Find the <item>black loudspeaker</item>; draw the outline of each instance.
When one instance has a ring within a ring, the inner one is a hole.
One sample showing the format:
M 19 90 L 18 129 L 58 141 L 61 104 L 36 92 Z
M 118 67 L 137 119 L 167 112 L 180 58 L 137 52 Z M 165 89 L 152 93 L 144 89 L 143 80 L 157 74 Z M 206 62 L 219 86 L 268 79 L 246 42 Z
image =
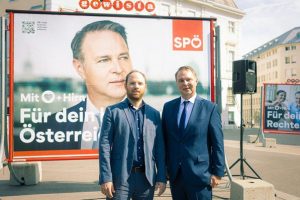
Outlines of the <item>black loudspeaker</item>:
M 239 60 L 233 62 L 233 71 L 232 82 L 233 94 L 239 94 L 256 93 L 257 89 L 257 68 L 256 63 L 255 61 L 247 60 Z

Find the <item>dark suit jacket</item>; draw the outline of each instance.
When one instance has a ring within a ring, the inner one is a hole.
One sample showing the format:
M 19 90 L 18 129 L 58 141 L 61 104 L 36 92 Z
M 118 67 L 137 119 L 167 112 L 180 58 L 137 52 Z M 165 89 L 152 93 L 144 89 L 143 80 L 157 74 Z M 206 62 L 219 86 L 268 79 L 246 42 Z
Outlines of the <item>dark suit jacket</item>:
M 197 96 L 188 122 L 183 136 L 179 137 L 178 131 L 179 129 L 177 123 L 177 115 L 180 105 L 180 98 L 175 99 L 165 104 L 163 109 L 162 122 L 166 145 L 166 155 L 167 169 L 170 177 L 170 181 L 174 182 L 180 166 L 183 177 L 187 177 L 187 183 L 189 184 L 202 186 L 210 184 L 212 174 L 218 176 L 223 176 L 225 167 L 224 155 L 223 134 L 221 127 L 221 122 L 219 113 L 216 105 L 208 101 Z
M 77 121 L 79 122 L 69 122 L 69 121 L 61 123 L 57 122 L 55 118 L 56 113 L 55 113 L 48 117 L 48 122 L 38 124 L 35 129 L 35 133 L 41 132 L 45 132 L 49 129 L 50 129 L 55 133 L 59 131 L 60 131 L 66 134 L 67 131 L 71 131 L 74 133 L 79 131 L 82 132 L 83 126 L 83 122 Z M 81 134 L 79 134 L 78 141 L 74 141 L 74 137 L 71 137 L 71 141 L 69 142 L 65 141 L 61 142 L 50 142 L 46 141 L 42 143 L 39 143 L 35 141 L 29 144 L 31 147 L 31 149 L 40 150 L 59 150 L 76 149 L 80 149 L 81 147 Z M 84 114 L 86 110 L 86 101 L 81 101 L 81 102 L 67 109 L 66 110 L 67 115 L 72 112 L 77 113 L 81 112 Z M 81 107 L 82 111 L 79 110 Z
M 107 107 L 103 119 L 99 147 L 99 153 L 101 162 L 99 163 L 100 169 L 100 184 L 108 182 L 113 182 L 117 187 L 126 182 L 131 172 L 133 163 L 135 140 L 134 141 L 135 134 L 133 134 L 134 127 L 132 115 L 126 99 L 126 100 L 112 106 Z M 161 129 L 161 121 L 159 112 L 145 103 L 143 132 L 145 167 L 146 171 L 145 174 L 150 184 L 153 185 L 157 182 L 166 182 L 165 165 L 165 151 L 163 137 Z

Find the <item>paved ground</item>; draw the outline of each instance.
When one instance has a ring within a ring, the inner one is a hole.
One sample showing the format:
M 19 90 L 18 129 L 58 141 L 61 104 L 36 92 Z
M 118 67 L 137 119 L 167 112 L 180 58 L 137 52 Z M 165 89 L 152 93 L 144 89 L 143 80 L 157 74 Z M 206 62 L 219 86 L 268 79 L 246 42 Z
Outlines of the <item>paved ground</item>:
M 98 190 L 97 180 L 98 172 L 98 164 L 97 160 L 83 160 L 79 161 L 64 161 L 42 162 L 43 177 L 43 181 L 37 185 L 33 186 L 9 186 L 9 172 L 7 167 L 0 171 L 0 200 L 20 199 L 24 200 L 39 199 L 53 199 L 57 200 L 62 199 L 79 199 L 83 200 L 100 199 L 105 199 Z M 300 146 L 284 145 L 279 145 L 275 148 L 266 148 L 259 144 L 244 143 L 244 154 L 247 161 L 260 176 L 266 181 L 273 184 L 276 190 L 276 200 L 291 200 L 300 199 L 300 192 L 299 188 L 300 184 Z M 225 140 L 225 149 L 229 166 L 239 158 L 239 141 L 229 140 Z M 230 199 L 230 189 L 227 175 L 221 185 L 213 191 L 214 199 Z M 240 162 L 231 169 L 230 173 L 234 175 L 234 179 L 240 178 Z M 169 189 L 160 197 L 155 197 L 155 199 L 172 199 Z M 244 165 L 246 175 L 254 176 L 247 166 Z

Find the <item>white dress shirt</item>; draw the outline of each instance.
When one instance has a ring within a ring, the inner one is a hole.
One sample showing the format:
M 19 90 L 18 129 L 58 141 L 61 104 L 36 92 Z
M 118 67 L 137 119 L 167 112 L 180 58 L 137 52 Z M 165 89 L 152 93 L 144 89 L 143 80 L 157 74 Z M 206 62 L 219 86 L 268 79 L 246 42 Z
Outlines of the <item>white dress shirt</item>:
M 86 109 L 83 126 L 82 135 L 81 145 L 81 149 L 92 149 L 94 141 L 98 143 L 98 142 L 100 135 L 100 131 L 103 119 L 104 111 L 104 107 L 99 109 L 96 108 L 88 97 L 87 98 Z M 97 114 L 99 117 L 97 120 Z M 98 122 L 98 119 L 101 120 Z M 97 147 L 98 149 L 98 144 Z
M 197 94 L 195 94 L 195 95 L 191 97 L 191 98 L 187 100 L 181 97 L 181 100 L 178 114 L 177 118 L 177 122 L 178 126 L 179 126 L 181 114 L 182 114 L 184 107 L 184 103 L 182 102 L 186 101 L 190 101 L 189 102 L 186 106 L 186 110 L 185 127 L 186 127 L 192 111 L 193 105 L 194 105 Z

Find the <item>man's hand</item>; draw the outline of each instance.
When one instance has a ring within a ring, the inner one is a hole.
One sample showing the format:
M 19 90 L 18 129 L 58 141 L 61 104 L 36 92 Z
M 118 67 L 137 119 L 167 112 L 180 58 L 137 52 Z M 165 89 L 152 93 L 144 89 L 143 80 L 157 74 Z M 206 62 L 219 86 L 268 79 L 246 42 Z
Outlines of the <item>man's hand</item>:
M 100 188 L 101 192 L 109 198 L 112 198 L 113 197 L 113 193 L 115 193 L 114 187 L 112 182 L 108 182 L 103 184 L 102 184 Z
M 159 189 L 158 196 L 159 196 L 164 193 L 164 192 L 166 188 L 166 184 L 161 182 L 157 182 L 155 186 L 155 190 L 156 192 L 158 188 Z
M 217 186 L 217 184 L 218 186 L 221 180 L 221 177 L 220 177 L 213 175 L 211 177 L 211 187 L 213 188 Z

